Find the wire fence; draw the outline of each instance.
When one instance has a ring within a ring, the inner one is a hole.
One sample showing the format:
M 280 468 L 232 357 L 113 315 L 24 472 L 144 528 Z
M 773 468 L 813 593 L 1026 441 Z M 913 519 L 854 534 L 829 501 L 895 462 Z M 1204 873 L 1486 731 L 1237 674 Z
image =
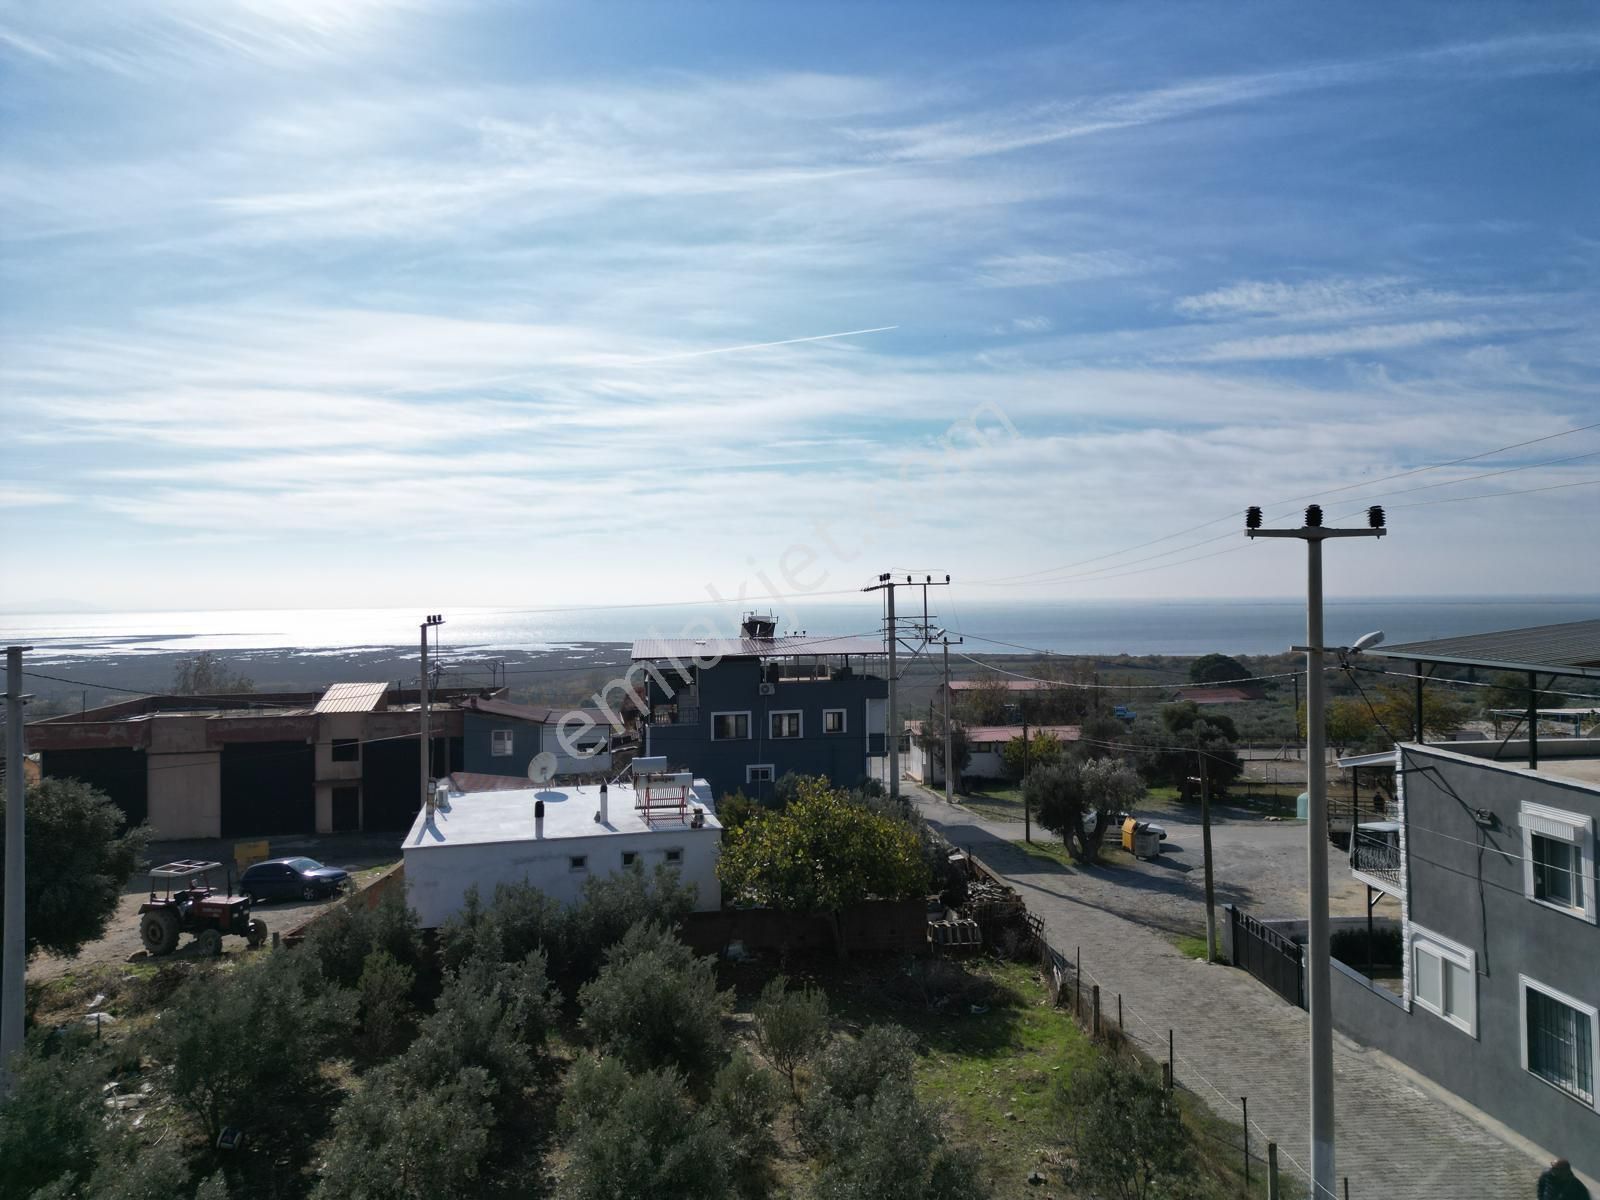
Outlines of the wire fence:
M 1189 1091 L 1216 1113 L 1232 1119 L 1220 1128 L 1197 1122 L 1194 1127 L 1198 1135 L 1236 1152 L 1245 1181 L 1245 1196 L 1263 1195 L 1275 1200 L 1304 1196 L 1320 1200 L 1349 1200 L 1349 1178 L 1343 1179 L 1341 1191 L 1317 1187 L 1306 1165 L 1283 1147 L 1250 1115 L 1248 1097 L 1227 1094 L 1178 1048 L 1175 1029 L 1153 1023 L 1121 993 L 1107 986 L 1083 963 L 1081 946 L 1068 951 L 1050 942 L 1040 918 L 1030 912 L 1025 918 L 1054 1004 L 1071 1012 L 1075 1021 L 1093 1040 L 1116 1053 L 1130 1053 L 1160 1071 L 1167 1087 Z M 1010 887 L 1003 878 L 967 851 L 973 870 L 1001 887 Z

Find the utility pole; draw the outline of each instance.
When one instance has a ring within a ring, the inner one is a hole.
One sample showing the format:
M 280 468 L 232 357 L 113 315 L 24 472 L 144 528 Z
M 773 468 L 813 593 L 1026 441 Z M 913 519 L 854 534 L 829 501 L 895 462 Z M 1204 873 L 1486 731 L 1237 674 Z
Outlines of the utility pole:
M 1309 906 L 1307 976 L 1310 1017 L 1310 1115 L 1311 1177 L 1315 1196 L 1333 1196 L 1336 1178 L 1328 898 L 1328 842 L 1323 664 L 1323 614 L 1322 541 L 1335 537 L 1381 537 L 1386 534 L 1384 509 L 1377 505 L 1368 509 L 1368 529 L 1324 528 L 1322 508 L 1313 504 L 1305 510 L 1304 524 L 1300 529 L 1262 530 L 1260 508 L 1252 505 L 1246 512 L 1247 537 L 1299 538 L 1307 543 L 1307 645 L 1290 649 L 1306 653 L 1308 813 L 1307 833 Z
M 1209 785 L 1206 753 L 1203 749 L 1198 751 L 1199 767 L 1199 784 L 1201 792 L 1202 830 L 1206 916 L 1207 963 L 1216 961 L 1216 942 Z
M 10 646 L 7 650 L 6 703 L 6 800 L 3 937 L 3 974 L 0 980 L 0 1099 L 9 1094 L 13 1080 L 8 1067 L 11 1058 L 22 1049 L 24 1036 L 25 990 L 25 778 L 24 695 L 22 691 L 22 655 L 32 647 Z
M 419 688 L 420 714 L 420 810 L 427 810 L 431 802 L 432 780 L 428 647 L 429 629 L 443 624 L 444 618 L 439 614 L 429 614 L 420 625 L 420 684 Z
M 948 631 L 941 630 L 939 636 L 943 654 L 944 699 L 943 710 L 943 750 L 945 797 L 947 803 L 953 803 L 952 784 L 953 765 L 952 760 L 952 739 L 950 705 L 951 685 L 949 665 L 949 648 L 952 643 Z M 954 644 L 961 644 L 965 639 L 957 637 Z
M 1026 788 L 1031 764 L 1031 745 L 1028 721 L 1025 715 L 1022 722 L 1023 758 L 1022 789 L 1024 804 L 1025 834 L 1025 842 L 1031 845 L 1031 809 Z
M 888 573 L 879 574 L 876 584 L 860 589 L 864 592 L 882 591 L 886 592 L 886 636 L 888 657 L 887 742 L 890 796 L 897 799 L 900 794 L 899 747 L 900 732 L 897 707 L 898 641 L 895 600 L 895 588 L 902 585 Z M 948 585 L 950 580 L 947 574 L 942 583 L 927 576 L 922 585 L 924 589 L 924 622 L 920 631 L 925 642 L 928 635 L 926 605 L 926 587 Z M 903 583 L 908 586 L 913 584 L 913 576 L 907 575 Z

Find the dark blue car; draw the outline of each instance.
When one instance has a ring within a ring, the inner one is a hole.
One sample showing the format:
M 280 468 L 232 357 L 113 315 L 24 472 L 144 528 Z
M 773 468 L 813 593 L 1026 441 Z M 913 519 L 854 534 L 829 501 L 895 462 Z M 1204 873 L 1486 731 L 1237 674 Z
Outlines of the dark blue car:
M 244 871 L 240 878 L 239 891 L 258 901 L 296 898 L 308 900 L 335 894 L 346 886 L 349 880 L 348 872 L 339 868 L 325 866 L 310 857 L 296 857 L 269 860 L 253 864 Z

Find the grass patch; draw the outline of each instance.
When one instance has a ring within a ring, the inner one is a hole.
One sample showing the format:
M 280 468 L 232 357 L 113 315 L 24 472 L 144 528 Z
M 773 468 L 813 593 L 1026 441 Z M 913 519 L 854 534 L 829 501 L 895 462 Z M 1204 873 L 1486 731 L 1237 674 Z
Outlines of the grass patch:
M 1024 806 L 1020 787 L 993 787 L 961 794 L 958 798 L 961 805 L 979 816 L 992 820 L 1021 822 L 1025 819 Z
M 1174 946 L 1188 958 L 1206 960 L 1206 940 L 1204 936 L 1178 935 L 1171 939 Z M 1221 948 L 1219 943 L 1216 957 L 1211 960 L 1217 963 L 1227 962 L 1221 955 Z
M 1084 865 L 1073 858 L 1063 842 L 1036 840 L 1030 843 L 1019 839 L 1012 841 L 1012 845 L 1034 859 L 1072 869 L 1082 869 Z M 1132 868 L 1137 863 L 1131 854 L 1108 841 L 1100 847 L 1099 855 L 1093 866 L 1120 870 Z

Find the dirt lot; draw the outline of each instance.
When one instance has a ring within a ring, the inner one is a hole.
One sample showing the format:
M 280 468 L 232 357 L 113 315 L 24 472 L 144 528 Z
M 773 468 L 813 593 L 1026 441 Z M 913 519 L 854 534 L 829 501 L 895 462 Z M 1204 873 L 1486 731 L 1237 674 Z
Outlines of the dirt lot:
M 148 896 L 148 876 L 137 875 L 128 883 L 105 937 L 84 947 L 77 956 L 69 958 L 40 954 L 28 964 L 27 977 L 30 982 L 43 982 L 96 965 L 143 961 L 146 956 L 138 931 L 138 907 Z M 303 854 L 350 871 L 358 889 L 367 885 L 383 868 L 399 859 L 398 847 L 392 840 L 352 837 L 273 839 L 272 856 Z M 271 932 L 288 933 L 336 901 L 330 897 L 321 900 L 264 902 L 253 907 L 252 914 L 261 917 Z M 150 851 L 150 862 L 157 863 L 187 858 L 232 862 L 232 842 L 203 841 L 155 844 Z M 186 935 L 170 959 L 183 959 L 195 956 L 195 939 Z M 246 947 L 244 939 L 229 937 L 223 940 L 223 954 L 241 953 Z M 219 875 L 214 882 L 221 886 L 225 880 Z

